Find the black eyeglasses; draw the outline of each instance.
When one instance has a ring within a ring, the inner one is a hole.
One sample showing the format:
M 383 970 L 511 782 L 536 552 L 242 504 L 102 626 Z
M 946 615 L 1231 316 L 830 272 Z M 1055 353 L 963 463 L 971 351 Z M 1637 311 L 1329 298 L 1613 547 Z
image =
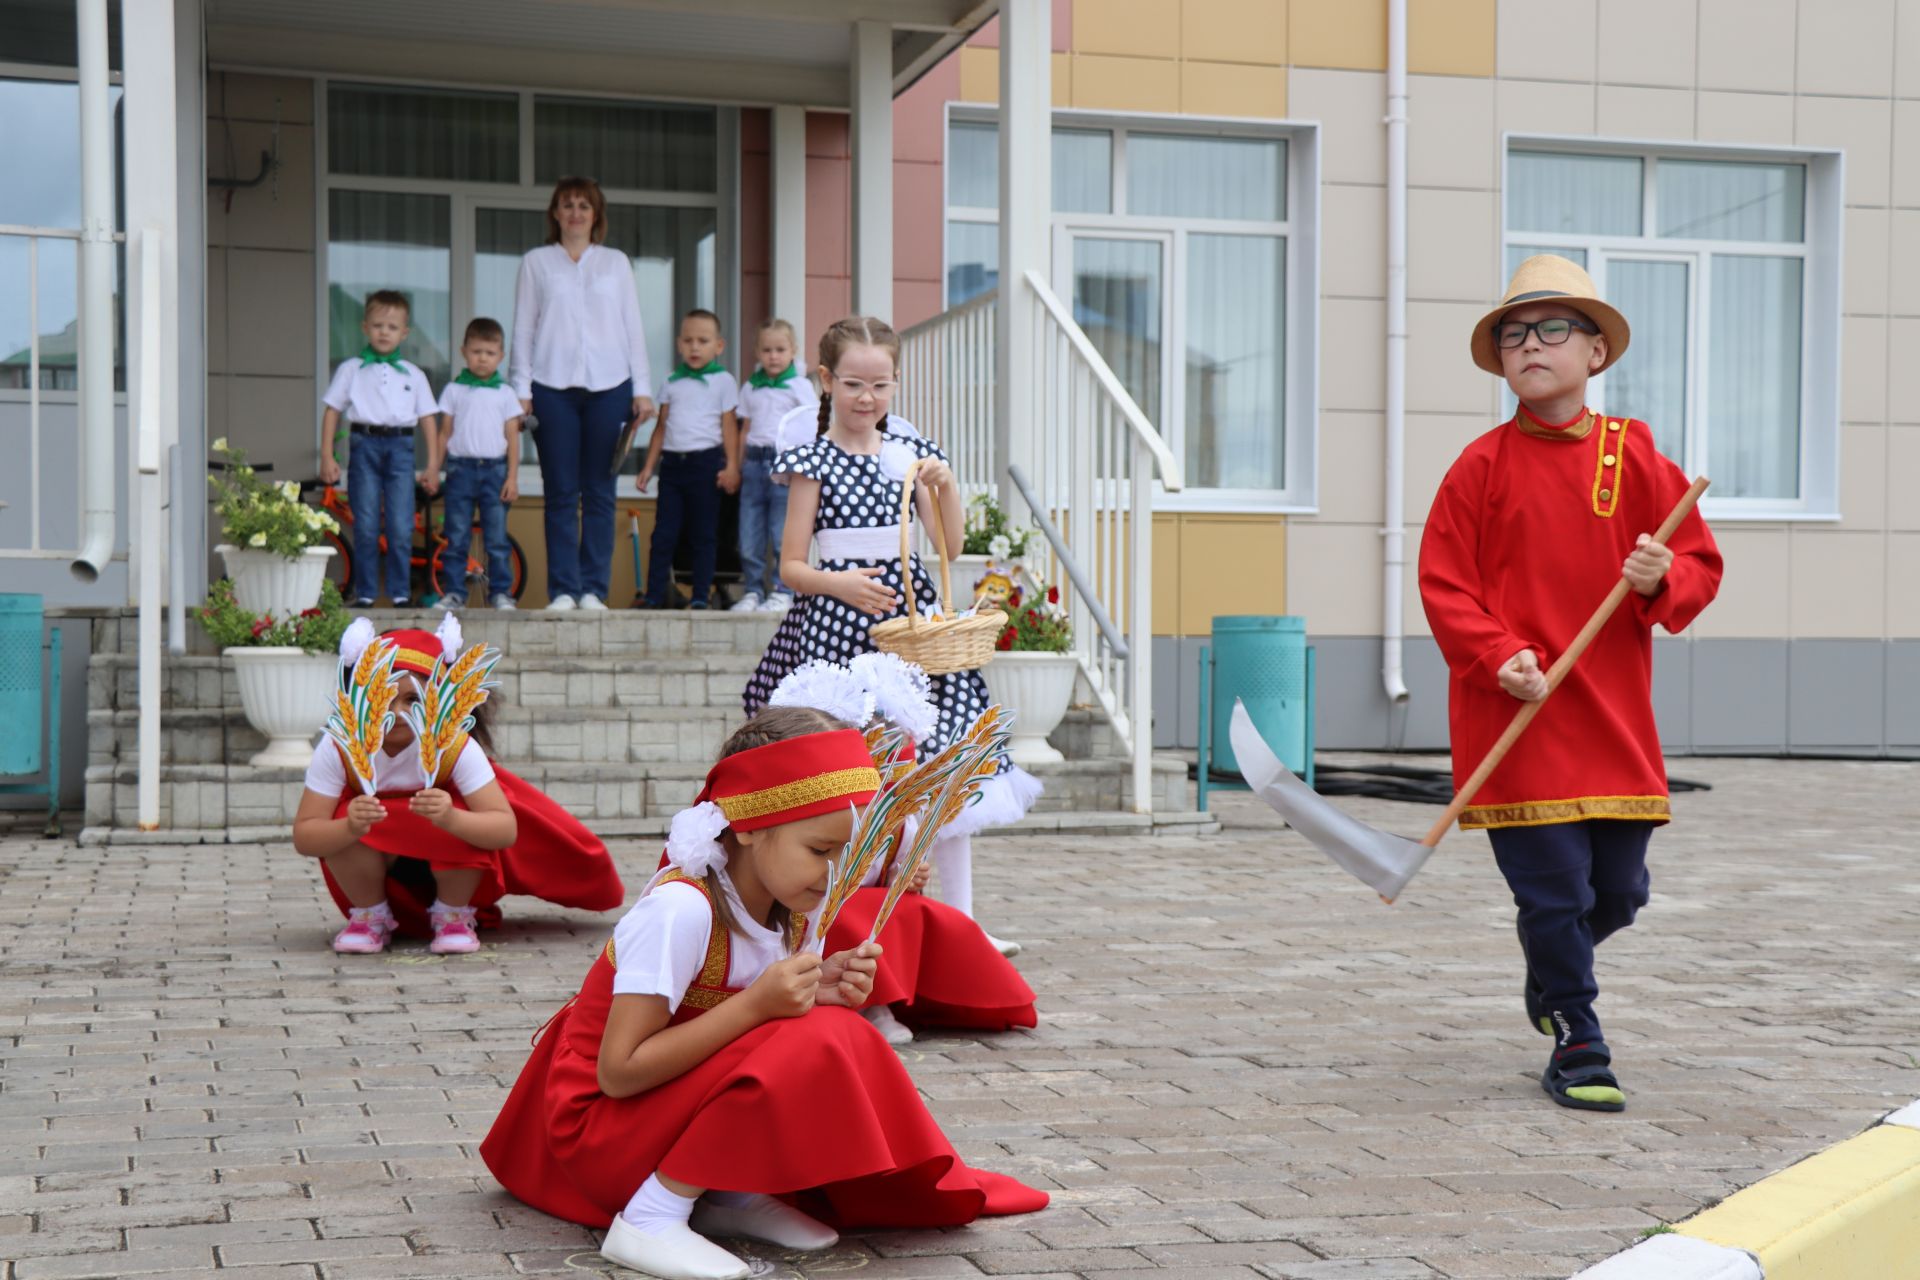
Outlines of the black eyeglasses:
M 1497 346 L 1502 349 L 1514 349 L 1523 346 L 1530 331 L 1538 335 L 1544 345 L 1560 345 L 1565 343 L 1575 329 L 1591 334 L 1599 335 L 1600 329 L 1588 320 L 1554 317 L 1531 323 L 1504 322 L 1497 325 L 1495 331 Z

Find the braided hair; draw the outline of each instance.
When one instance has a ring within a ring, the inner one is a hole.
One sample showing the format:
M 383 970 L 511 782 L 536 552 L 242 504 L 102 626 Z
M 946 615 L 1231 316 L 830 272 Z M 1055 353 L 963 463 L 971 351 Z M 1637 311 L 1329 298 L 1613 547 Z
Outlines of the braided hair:
M 897 369 L 901 346 L 899 336 L 886 321 L 870 316 L 853 316 L 837 321 L 824 332 L 819 344 L 817 366 L 822 376 L 822 388 L 816 438 L 825 436 L 831 424 L 832 414 L 832 371 L 848 348 L 861 345 L 878 347 L 888 352 Z

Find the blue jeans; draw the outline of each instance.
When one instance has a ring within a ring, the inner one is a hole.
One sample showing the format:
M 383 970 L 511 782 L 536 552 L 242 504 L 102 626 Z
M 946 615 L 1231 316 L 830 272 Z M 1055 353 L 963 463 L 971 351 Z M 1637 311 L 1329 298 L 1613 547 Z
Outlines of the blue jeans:
M 600 392 L 577 388 L 556 389 L 536 382 L 532 386 L 533 412 L 539 423 L 535 438 L 544 489 L 548 597 L 594 595 L 604 602 L 608 593 L 614 542 L 615 478 L 610 472 L 613 452 L 631 413 L 632 385 L 630 380 Z
M 384 559 L 386 594 L 395 604 L 409 598 L 414 510 L 414 431 L 392 436 L 351 434 L 348 473 L 349 506 L 353 516 L 353 575 L 351 594 L 356 600 L 379 597 L 380 538 L 384 532 L 388 548 Z
M 787 486 L 776 484 L 770 479 L 775 450 L 770 447 L 748 448 L 743 464 L 739 501 L 739 546 L 744 590 L 761 594 L 786 593 L 787 589 L 780 577 L 780 551 L 789 493 Z M 768 570 L 769 543 L 771 547 L 771 574 Z M 770 588 L 764 585 L 770 577 Z
M 692 599 L 695 607 L 706 608 L 715 568 L 721 496 L 716 480 L 725 465 L 725 450 L 717 445 L 709 450 L 661 453 L 656 516 L 650 551 L 646 596 L 647 604 L 657 607 L 667 604 L 672 592 L 672 561 L 684 532 L 692 563 Z
M 1552 1016 L 1558 1045 L 1565 1047 L 1602 1038 L 1600 1024 L 1592 1009 L 1599 990 L 1593 969 L 1595 946 L 1632 922 L 1649 899 L 1650 881 L 1645 859 L 1653 824 L 1641 821 L 1589 820 L 1489 830 L 1489 835 L 1498 864 L 1514 896 L 1525 956 Z
M 447 600 L 464 604 L 469 589 L 466 568 L 470 554 L 472 529 L 477 509 L 485 555 L 487 588 L 490 595 L 511 595 L 513 586 L 512 568 L 506 529 L 507 504 L 499 497 L 507 475 L 506 457 L 490 459 L 454 456 L 447 459 L 444 492 L 444 533 L 449 544 L 442 560 L 446 571 L 442 583 Z

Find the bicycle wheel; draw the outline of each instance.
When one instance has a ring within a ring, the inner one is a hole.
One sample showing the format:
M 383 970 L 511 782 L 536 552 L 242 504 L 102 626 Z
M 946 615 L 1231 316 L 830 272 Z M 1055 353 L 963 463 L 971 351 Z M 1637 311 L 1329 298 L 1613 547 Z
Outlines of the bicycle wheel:
M 332 576 L 340 592 L 342 599 L 350 601 L 354 565 L 350 541 L 339 534 L 328 533 L 325 540 L 335 551 Z
M 516 602 L 522 597 L 527 585 L 527 571 L 525 555 L 521 546 L 516 539 L 508 535 L 509 553 L 512 572 L 512 581 L 510 593 Z

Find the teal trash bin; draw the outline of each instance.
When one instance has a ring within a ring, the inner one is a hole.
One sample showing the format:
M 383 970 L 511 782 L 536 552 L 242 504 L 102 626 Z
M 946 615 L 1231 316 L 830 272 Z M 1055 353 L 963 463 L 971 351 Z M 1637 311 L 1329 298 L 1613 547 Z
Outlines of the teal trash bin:
M 40 595 L 0 594 L 0 775 L 33 775 L 41 770 L 43 690 L 42 669 L 43 604 Z
M 1199 803 L 1205 811 L 1209 790 L 1224 784 L 1212 778 L 1213 771 L 1239 773 L 1230 739 L 1231 717 L 1236 698 L 1244 704 L 1255 726 L 1285 765 L 1313 785 L 1313 649 L 1307 644 L 1306 620 L 1300 616 L 1215 616 L 1210 644 L 1201 653 L 1200 690 Z

